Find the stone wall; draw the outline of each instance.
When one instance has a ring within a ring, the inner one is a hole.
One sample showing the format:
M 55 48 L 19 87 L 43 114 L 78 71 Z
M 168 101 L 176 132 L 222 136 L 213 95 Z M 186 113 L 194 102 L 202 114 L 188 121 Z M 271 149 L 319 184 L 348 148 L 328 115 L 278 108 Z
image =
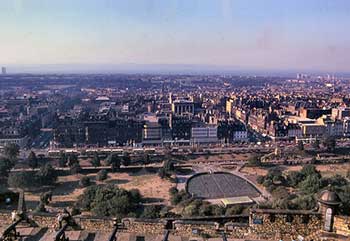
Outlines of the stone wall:
M 324 227 L 323 222 L 322 215 L 316 212 L 306 211 L 252 209 L 249 216 L 249 223 L 230 221 L 226 219 L 219 220 L 218 217 L 211 219 L 209 217 L 205 220 L 187 219 L 178 220 L 170 219 L 158 219 L 154 220 L 144 219 L 127 218 L 122 220 L 123 228 L 120 232 L 125 232 L 138 234 L 159 235 L 163 235 L 165 229 L 169 229 L 173 235 L 189 237 L 190 236 L 202 236 L 219 237 L 224 230 L 228 238 L 243 239 L 249 237 L 253 237 L 256 239 L 279 240 L 279 239 L 288 240 L 296 239 L 299 235 L 304 237 L 304 240 L 310 240 Z M 99 231 L 110 232 L 114 227 L 114 221 L 110 218 L 101 218 L 82 216 L 75 216 L 74 219 L 81 228 L 89 232 L 94 232 Z M 29 216 L 38 226 L 53 229 L 57 227 L 57 216 L 54 214 L 44 214 L 30 214 Z M 338 234 L 350 237 L 350 217 L 339 216 L 335 216 L 334 221 L 334 231 Z M 4 227 L 11 223 L 11 212 L 0 212 L 0 221 Z
M 46 228 L 52 229 L 56 228 L 57 224 L 57 216 L 53 214 L 43 213 L 39 213 L 41 214 L 33 214 L 29 215 L 29 218 L 35 222 L 39 227 L 43 228 L 47 227 Z
M 167 224 L 166 220 L 150 219 L 141 219 L 127 218 L 122 220 L 123 226 L 124 226 L 126 231 L 131 233 L 148 234 L 162 235 L 163 234 Z
M 240 239 L 242 239 L 249 235 L 249 224 L 235 223 L 229 222 L 224 225 L 224 230 L 227 236 L 231 238 Z
M 218 236 L 219 225 L 217 222 L 199 221 L 192 221 L 178 220 L 173 222 L 173 233 L 174 235 L 183 236 L 196 236 L 209 235 L 210 237 L 214 237 Z
M 1 225 L 6 226 L 11 224 L 12 223 L 11 218 L 11 212 L 1 212 L 0 215 L 0 221 Z
M 334 231 L 338 234 L 343 235 L 349 237 L 350 237 L 350 217 L 348 216 L 335 216 L 334 219 Z
M 112 231 L 114 227 L 114 223 L 113 219 L 107 218 L 103 218 L 85 217 L 77 216 L 75 217 L 74 218 L 75 222 L 79 225 L 79 227 L 85 230 L 87 230 L 91 232 L 104 231 L 108 232 Z
M 253 209 L 251 211 L 249 225 L 250 233 L 255 235 L 260 238 L 271 239 L 280 239 L 287 240 L 296 239 L 300 235 L 304 237 L 307 237 L 313 234 L 322 229 L 323 225 L 322 215 L 316 212 L 304 211 L 280 210 L 269 210 Z

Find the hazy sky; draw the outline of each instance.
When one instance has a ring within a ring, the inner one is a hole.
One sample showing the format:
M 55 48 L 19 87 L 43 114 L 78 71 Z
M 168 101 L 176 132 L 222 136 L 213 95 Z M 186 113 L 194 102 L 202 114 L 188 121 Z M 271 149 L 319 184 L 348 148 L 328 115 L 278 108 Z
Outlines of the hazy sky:
M 114 64 L 127 63 L 150 64 L 192 64 L 230 66 L 246 68 L 277 69 L 309 69 L 325 71 L 350 71 L 350 0 L 345 0 L 0 0 L 0 65 L 23 64 Z

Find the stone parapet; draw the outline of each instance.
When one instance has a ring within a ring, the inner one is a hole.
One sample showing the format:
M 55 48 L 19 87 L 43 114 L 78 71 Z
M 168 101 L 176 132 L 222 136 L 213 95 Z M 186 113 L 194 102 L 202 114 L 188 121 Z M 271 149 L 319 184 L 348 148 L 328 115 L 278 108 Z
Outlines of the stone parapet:
M 350 217 L 348 216 L 337 216 L 337 214 L 334 218 L 334 231 L 338 234 L 343 235 L 350 238 Z
M 261 238 L 270 239 L 280 239 L 287 240 L 296 239 L 298 236 L 307 237 L 321 229 L 322 229 L 323 225 L 322 215 L 316 212 L 305 211 L 283 210 L 266 210 L 255 209 L 251 210 L 250 219 L 249 225 L 250 233 L 255 235 Z
M 175 235 L 182 236 L 198 236 L 207 235 L 211 237 L 219 236 L 218 235 L 219 225 L 220 224 L 216 222 L 200 221 L 192 221 L 182 220 L 178 220 L 173 222 L 173 232 Z
M 164 232 L 164 228 L 165 230 L 167 222 L 166 220 L 156 219 L 140 219 L 130 218 L 126 218 L 122 220 L 122 222 L 124 227 L 127 232 L 136 233 L 145 233 L 149 234 L 162 235 Z

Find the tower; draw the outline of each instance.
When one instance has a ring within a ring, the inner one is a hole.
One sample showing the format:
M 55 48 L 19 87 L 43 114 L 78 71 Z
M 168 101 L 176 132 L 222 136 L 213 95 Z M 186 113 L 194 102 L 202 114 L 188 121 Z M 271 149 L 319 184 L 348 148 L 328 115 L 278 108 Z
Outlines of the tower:
M 334 217 L 337 212 L 338 208 L 340 204 L 340 199 L 336 193 L 332 191 L 326 190 L 325 190 L 320 193 L 318 198 L 319 212 L 322 214 L 324 222 L 324 230 L 328 232 L 332 232 L 333 231 L 333 227 Z

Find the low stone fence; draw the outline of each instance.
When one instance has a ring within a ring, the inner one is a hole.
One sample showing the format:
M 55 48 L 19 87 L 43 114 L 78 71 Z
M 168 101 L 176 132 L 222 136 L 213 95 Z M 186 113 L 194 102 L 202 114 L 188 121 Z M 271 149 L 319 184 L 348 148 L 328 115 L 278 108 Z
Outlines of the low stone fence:
M 348 216 L 335 216 L 334 219 L 334 231 L 338 234 L 343 235 L 349 237 L 350 237 L 350 217 Z
M 200 221 L 192 221 L 182 220 L 178 220 L 173 222 L 173 231 L 174 235 L 183 236 L 197 236 L 208 235 L 212 237 L 218 236 L 219 225 L 220 224 L 216 222 Z
M 149 234 L 162 235 L 164 232 L 164 228 L 165 230 L 167 222 L 166 220 L 154 219 L 142 219 L 126 218 L 122 220 L 123 225 L 125 228 L 127 232 L 145 234 Z
M 43 213 L 35 213 L 29 215 L 29 218 L 35 222 L 38 226 L 42 228 L 46 228 L 53 229 L 57 227 L 57 217 L 55 214 Z
M 234 239 L 242 239 L 253 236 L 257 239 L 276 240 L 282 239 L 285 240 L 296 240 L 298 236 L 304 237 L 304 240 L 309 240 L 322 230 L 324 223 L 321 213 L 309 211 L 283 210 L 259 209 L 251 209 L 249 216 L 249 224 L 247 221 L 248 216 L 240 215 L 229 217 L 210 217 L 178 219 L 150 219 L 128 218 L 122 219 L 123 229 L 118 231 L 138 234 L 157 235 L 163 235 L 165 229 L 170 230 L 173 235 L 186 237 L 197 236 L 220 237 L 222 232 L 225 232 L 227 237 Z M 73 216 L 79 227 L 89 232 L 95 232 L 99 231 L 110 232 L 114 229 L 114 220 L 111 218 L 102 218 L 86 216 Z M 54 214 L 40 213 L 31 213 L 28 217 L 32 220 L 40 227 L 52 229 L 57 228 L 57 216 Z M 334 232 L 338 234 L 350 237 L 350 217 L 340 216 L 334 216 Z M 11 225 L 11 213 L 2 211 L 0 214 L 0 221 L 3 226 Z
M 82 229 L 87 230 L 92 232 L 103 231 L 109 232 L 113 230 L 114 226 L 114 222 L 113 219 L 109 218 L 102 218 L 90 217 L 78 216 L 74 216 L 74 219 L 75 221 Z
M 248 235 L 249 235 L 249 224 L 241 223 L 235 223 L 229 222 L 224 225 L 224 230 L 227 236 L 231 238 L 240 239 L 242 239 Z
M 289 240 L 292 238 L 296 239 L 299 235 L 303 237 L 309 236 L 321 229 L 323 225 L 322 216 L 320 213 L 308 211 L 280 210 L 252 209 L 250 215 L 250 220 L 249 224 L 250 232 L 257 235 L 258 237 L 268 239 L 277 239 Z
M 1 225 L 6 226 L 11 224 L 12 223 L 11 216 L 11 212 L 1 212 L 0 215 L 0 221 Z

